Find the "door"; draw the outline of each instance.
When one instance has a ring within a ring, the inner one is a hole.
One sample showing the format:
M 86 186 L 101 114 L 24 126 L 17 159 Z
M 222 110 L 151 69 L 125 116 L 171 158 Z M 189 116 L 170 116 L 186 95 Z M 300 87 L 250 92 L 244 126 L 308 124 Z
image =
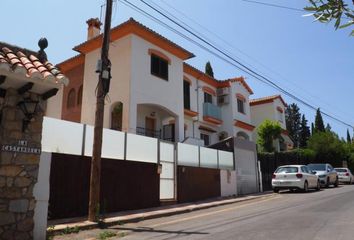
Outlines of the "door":
M 146 117 L 145 120 L 145 136 L 153 137 L 157 137 L 154 135 L 156 135 L 155 124 L 156 120 L 152 118 L 148 117 Z

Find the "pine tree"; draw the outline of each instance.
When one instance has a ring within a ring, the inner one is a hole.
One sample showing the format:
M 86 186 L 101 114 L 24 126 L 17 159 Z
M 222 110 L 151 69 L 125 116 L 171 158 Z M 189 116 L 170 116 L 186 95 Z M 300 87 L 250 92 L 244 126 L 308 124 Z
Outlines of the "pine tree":
M 293 103 L 293 104 L 287 106 L 286 110 L 285 111 L 286 127 L 290 136 L 294 142 L 294 147 L 298 147 L 300 134 L 301 120 L 301 116 L 299 108 L 297 105 L 298 104 Z
M 320 110 L 320 108 L 318 108 L 316 112 L 315 121 L 314 131 L 317 132 L 325 132 L 325 129 L 323 120 Z
M 307 142 L 311 136 L 310 129 L 307 125 L 307 121 L 304 114 L 302 115 L 300 131 L 299 147 L 303 148 L 307 147 Z
M 351 138 L 348 128 L 347 130 L 347 143 L 349 143 L 349 145 L 352 141 L 351 142 Z
M 315 134 L 314 133 L 314 123 L 311 123 L 311 135 Z
M 327 123 L 325 130 L 325 131 L 330 132 L 331 132 L 331 127 L 329 123 Z
M 214 75 L 212 67 L 210 61 L 208 61 L 205 66 L 205 73 L 208 75 L 212 77 L 214 77 Z

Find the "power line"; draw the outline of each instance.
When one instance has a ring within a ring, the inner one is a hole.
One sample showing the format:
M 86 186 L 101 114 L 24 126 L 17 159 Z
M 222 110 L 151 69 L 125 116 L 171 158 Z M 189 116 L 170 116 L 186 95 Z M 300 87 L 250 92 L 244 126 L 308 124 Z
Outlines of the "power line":
M 167 6 L 183 16 L 183 17 L 188 19 L 206 31 L 210 34 L 214 36 L 233 49 L 239 52 L 243 55 L 256 62 L 260 65 L 269 70 L 269 71 L 274 73 L 283 79 L 286 80 L 300 90 L 308 95 L 312 98 L 318 100 L 327 105 L 332 105 L 329 103 L 324 101 L 318 97 L 313 95 L 305 89 L 301 87 L 295 83 L 289 80 L 288 79 L 277 72 L 266 66 L 260 62 L 256 59 L 250 56 L 241 50 L 231 44 L 219 36 L 214 32 L 209 30 L 205 27 L 195 21 L 186 14 L 185 14 L 166 2 L 162 0 L 160 1 L 165 4 Z M 164 11 L 172 17 L 178 21 L 182 23 L 191 29 L 199 35 L 216 45 L 217 43 L 213 42 L 204 35 L 196 30 L 192 28 L 192 27 L 176 17 L 168 11 L 157 4 L 152 0 L 149 1 L 154 4 L 159 9 Z M 231 55 L 230 51 L 224 48 L 224 51 Z M 347 115 L 348 114 L 344 112 L 336 107 L 338 111 L 339 110 L 343 113 Z M 253 66 L 253 69 L 258 70 L 256 71 L 260 72 L 260 70 Z M 252 66 L 252 65 L 246 62 L 248 66 Z M 305 98 L 305 100 L 307 99 L 303 96 L 300 97 Z M 237 58 L 242 60 L 240 57 Z M 252 1 L 250 2 L 254 2 L 256 1 Z M 217 47 L 221 48 L 220 46 Z M 333 104 L 332 107 L 334 107 Z
M 281 5 L 274 4 L 270 3 L 262 2 L 251 0 L 241 0 L 241 1 L 257 4 L 266 6 L 271 7 L 280 8 L 294 11 L 303 12 L 307 12 L 307 13 L 310 11 L 305 11 L 307 10 L 297 8 L 289 7 Z M 350 20 L 350 18 L 345 16 L 341 16 L 341 19 L 345 19 Z
M 260 74 L 249 68 L 228 54 L 216 47 L 187 28 L 174 20 L 170 17 L 160 11 L 144 1 L 145 0 L 139 0 L 152 9 L 186 31 L 187 32 L 201 41 L 205 44 L 221 54 L 222 56 L 212 51 L 207 47 L 199 43 L 177 30 L 168 25 L 164 22 L 153 16 L 142 9 L 133 4 L 127 0 L 119 0 L 123 3 L 148 17 L 154 21 L 164 26 L 172 31 L 177 34 L 188 40 L 217 57 L 258 80 L 274 88 L 295 100 L 312 109 L 317 111 L 317 108 L 306 102 L 289 92 L 279 86 L 272 81 Z M 326 112 L 321 111 L 322 114 L 347 126 L 353 129 L 353 126 L 343 121 L 338 118 L 326 113 Z
M 256 4 L 263 5 L 271 7 L 273 7 L 285 9 L 301 12 L 307 12 L 303 9 L 296 8 L 284 6 L 275 4 L 262 2 L 250 0 L 240 0 L 242 1 Z

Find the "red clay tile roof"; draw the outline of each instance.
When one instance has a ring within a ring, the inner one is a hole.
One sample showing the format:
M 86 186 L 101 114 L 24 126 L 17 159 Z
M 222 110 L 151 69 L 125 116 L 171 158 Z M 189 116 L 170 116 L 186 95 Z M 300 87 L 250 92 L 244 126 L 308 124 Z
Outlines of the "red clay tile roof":
M 252 90 L 246 82 L 244 78 L 245 77 L 240 76 L 242 77 L 237 77 L 229 80 L 232 82 L 240 82 L 246 89 L 249 93 L 250 94 L 251 94 L 252 96 L 253 92 Z
M 252 99 L 250 100 L 250 104 L 251 106 L 263 104 L 272 102 L 276 99 L 279 98 L 280 100 L 284 105 L 286 107 L 287 105 L 283 98 L 282 99 L 281 95 L 272 95 L 274 96 L 269 96 L 261 98 L 256 99 Z
M 154 43 L 155 41 L 159 43 L 159 47 L 176 55 L 180 57 L 184 60 L 194 57 L 194 54 L 190 52 L 168 39 L 153 30 L 149 28 L 132 18 L 123 23 L 111 29 L 110 37 L 112 41 L 116 40 L 122 37 L 132 33 L 138 35 L 146 40 Z M 97 36 L 80 44 L 72 49 L 84 54 L 100 47 L 102 43 L 102 39 L 103 33 Z
M 30 50 L 11 45 L 6 43 L 0 42 L 0 70 L 11 71 L 9 72 L 20 73 L 24 75 L 28 78 L 39 79 L 43 79 L 43 81 L 55 83 L 61 83 L 66 85 L 68 84 L 68 80 L 54 65 L 47 61 L 42 63 L 37 57 L 37 53 Z

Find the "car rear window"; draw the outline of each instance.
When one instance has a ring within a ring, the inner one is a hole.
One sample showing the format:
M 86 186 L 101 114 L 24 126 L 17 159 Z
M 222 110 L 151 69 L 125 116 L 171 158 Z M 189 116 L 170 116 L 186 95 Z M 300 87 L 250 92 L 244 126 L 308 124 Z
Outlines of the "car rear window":
M 298 171 L 298 167 L 279 167 L 276 171 L 276 173 L 297 173 Z
M 324 164 L 308 164 L 307 166 L 312 170 L 322 171 L 326 171 L 326 165 Z
M 336 168 L 335 170 L 338 172 L 347 172 L 347 169 L 340 169 Z

